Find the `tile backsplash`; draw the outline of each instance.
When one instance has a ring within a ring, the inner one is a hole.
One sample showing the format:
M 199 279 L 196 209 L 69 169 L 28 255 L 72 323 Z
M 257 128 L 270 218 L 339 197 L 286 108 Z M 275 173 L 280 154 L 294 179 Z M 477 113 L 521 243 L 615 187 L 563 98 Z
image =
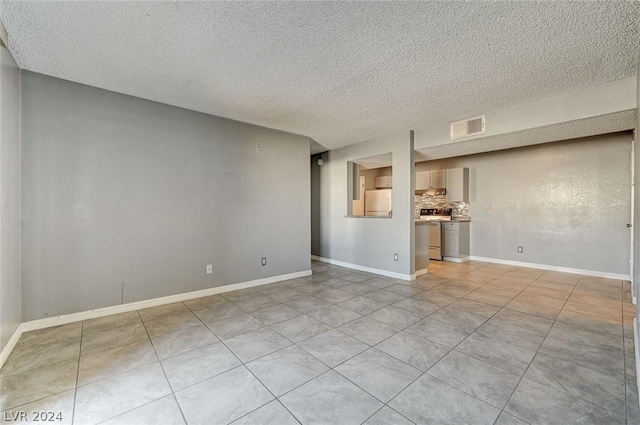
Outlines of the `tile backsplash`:
M 432 195 L 422 194 L 420 202 L 415 203 L 416 216 L 419 216 L 420 208 L 452 208 L 452 215 L 457 216 L 470 216 L 469 205 L 467 202 L 448 202 L 445 195 Z

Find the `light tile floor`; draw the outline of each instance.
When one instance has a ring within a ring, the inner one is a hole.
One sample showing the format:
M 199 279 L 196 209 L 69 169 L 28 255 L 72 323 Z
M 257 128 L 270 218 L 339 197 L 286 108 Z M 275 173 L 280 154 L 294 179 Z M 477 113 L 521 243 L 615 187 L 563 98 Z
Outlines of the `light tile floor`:
M 36 331 L 24 334 L 0 373 L 0 409 L 6 424 L 19 412 L 53 412 L 57 423 L 80 425 L 97 424 L 305 424 L 640 424 L 632 327 L 633 313 L 628 282 L 475 262 L 459 264 L 433 262 L 428 274 L 411 283 L 314 262 L 313 276 Z

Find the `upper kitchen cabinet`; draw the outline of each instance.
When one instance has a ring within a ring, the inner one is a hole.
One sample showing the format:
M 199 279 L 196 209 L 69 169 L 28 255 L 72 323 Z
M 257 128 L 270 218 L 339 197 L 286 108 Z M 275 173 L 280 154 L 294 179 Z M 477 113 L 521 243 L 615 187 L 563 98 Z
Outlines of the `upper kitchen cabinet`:
M 446 196 L 448 201 L 453 202 L 469 202 L 469 169 L 467 168 L 446 169 Z
M 415 190 L 417 191 L 438 188 L 446 188 L 446 170 L 432 170 L 428 171 L 416 172 L 416 179 Z
M 392 176 L 378 176 L 380 177 L 375 177 L 374 182 L 375 187 L 378 188 L 392 188 Z
M 431 182 L 432 188 L 436 188 L 437 189 L 446 187 L 446 170 L 440 169 L 442 170 L 431 170 Z

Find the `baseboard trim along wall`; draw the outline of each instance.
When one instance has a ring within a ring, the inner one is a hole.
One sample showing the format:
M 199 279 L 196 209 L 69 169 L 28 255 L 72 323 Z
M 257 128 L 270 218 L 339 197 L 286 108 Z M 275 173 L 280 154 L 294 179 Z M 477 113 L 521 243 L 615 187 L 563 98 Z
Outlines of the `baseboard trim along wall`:
M 418 277 L 423 275 L 428 274 L 428 273 L 427 269 L 419 269 L 421 270 L 416 270 L 415 274 L 414 272 L 415 277 Z
M 456 257 L 443 257 L 443 260 L 446 261 L 460 263 L 471 261 L 469 256 L 465 256 L 463 257 L 458 258 Z
M 416 276 L 415 273 L 410 275 L 398 273 L 380 269 L 373 268 L 356 264 L 349 263 L 341 261 L 313 255 L 311 255 L 311 259 L 314 260 L 355 270 L 378 274 L 389 277 L 408 281 L 415 280 Z
M 68 314 L 25 322 L 21 323 L 0 353 L 0 368 L 2 367 L 23 333 L 35 330 L 58 326 L 70 323 L 122 313 L 177 302 L 258 286 L 312 275 L 311 270 L 297 272 L 265 278 L 244 282 L 226 285 L 195 291 L 112 306 L 95 309 L 82 312 Z
M 636 372 L 636 383 L 638 388 L 640 388 L 640 349 L 638 329 L 637 318 L 636 316 L 633 321 L 634 343 L 635 352 Z M 638 402 L 640 405 L 640 391 L 638 397 Z
M 517 266 L 554 271 L 598 277 L 601 277 L 615 279 L 630 281 L 631 279 L 630 275 L 619 274 L 604 272 L 581 269 L 570 268 L 566 267 L 541 264 L 515 261 L 492 258 L 485 257 L 471 256 L 470 259 L 476 261 L 500 264 Z

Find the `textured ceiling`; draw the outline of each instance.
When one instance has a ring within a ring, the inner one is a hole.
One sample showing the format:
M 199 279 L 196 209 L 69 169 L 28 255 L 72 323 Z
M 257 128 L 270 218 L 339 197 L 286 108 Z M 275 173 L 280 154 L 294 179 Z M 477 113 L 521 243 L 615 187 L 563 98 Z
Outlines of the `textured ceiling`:
M 9 46 L 21 68 L 89 85 L 199 111 L 309 136 L 329 149 L 397 132 L 423 129 L 433 125 L 620 79 L 634 75 L 638 58 L 640 2 L 150 2 L 2 2 L 1 16 L 9 35 Z

